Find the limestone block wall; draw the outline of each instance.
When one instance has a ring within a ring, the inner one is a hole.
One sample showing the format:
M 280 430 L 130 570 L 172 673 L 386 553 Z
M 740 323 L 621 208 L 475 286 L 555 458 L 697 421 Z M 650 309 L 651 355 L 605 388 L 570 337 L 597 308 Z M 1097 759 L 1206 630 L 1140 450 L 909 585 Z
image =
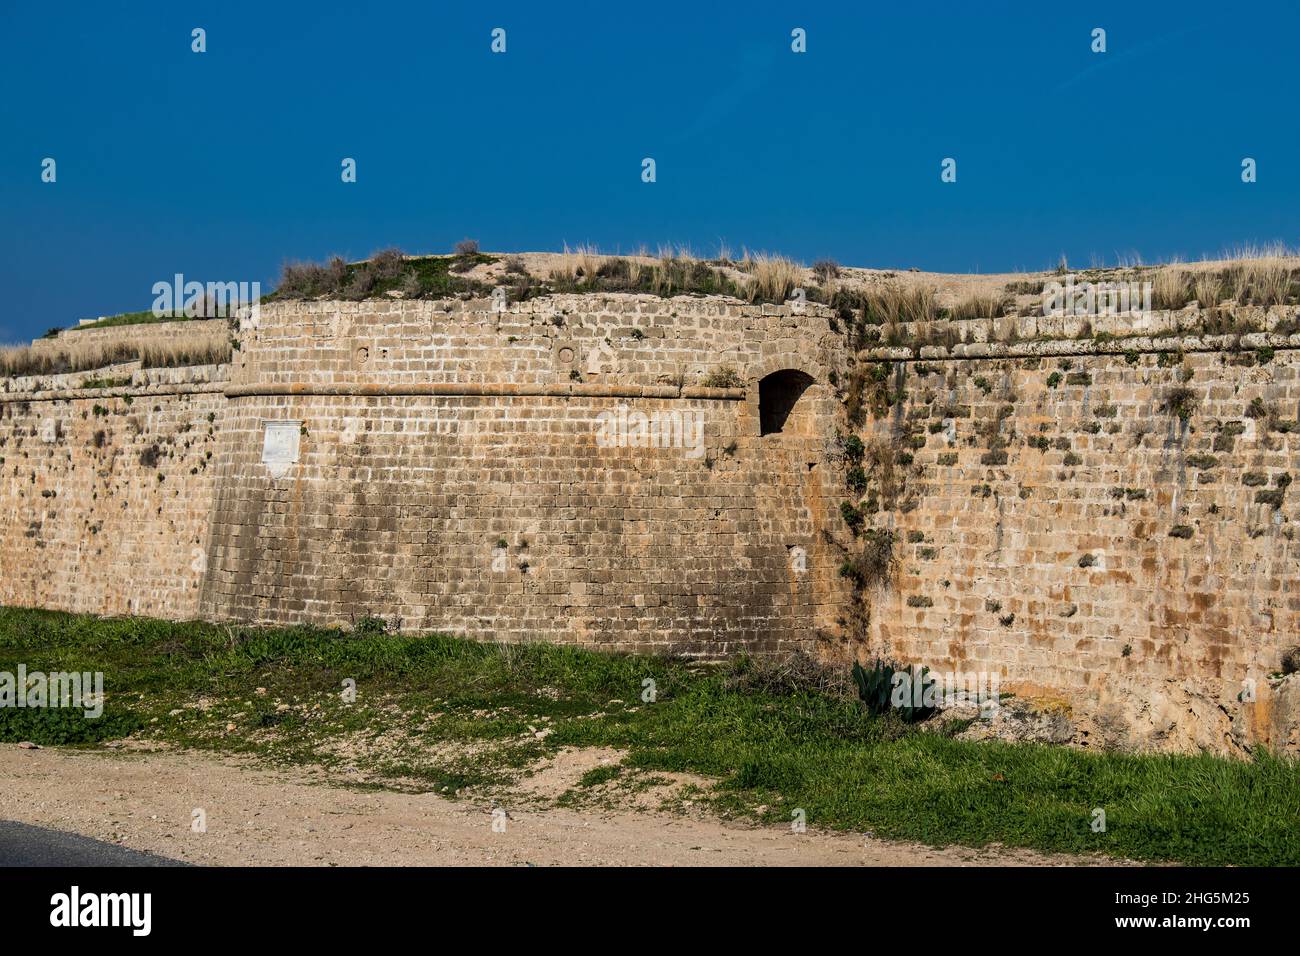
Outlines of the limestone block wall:
M 213 492 L 212 459 L 224 409 L 224 367 L 138 371 L 131 385 L 113 389 L 79 389 L 85 374 L 51 377 L 29 383 L 38 387 L 0 393 L 0 603 L 104 614 L 132 613 L 186 619 L 197 615 L 199 586 L 206 568 L 206 536 Z
M 1035 344 L 1033 356 L 892 362 L 888 382 L 904 397 L 864 426 L 868 462 L 890 462 L 897 490 L 882 489 L 879 466 L 866 492 L 872 525 L 894 529 L 898 561 L 892 581 L 872 588 L 868 648 L 943 670 L 998 671 L 1013 692 L 1060 698 L 1084 715 L 1084 735 L 1106 743 L 1230 749 L 1250 739 L 1295 746 L 1295 728 L 1272 711 L 1283 652 L 1300 643 L 1300 497 L 1290 480 L 1300 476 L 1300 343 L 1282 339 L 1289 347 L 1259 351 L 1229 341 L 1210 351 L 1177 351 L 1178 342 L 1163 342 L 1160 351 L 1070 355 L 1078 343 Z
M 947 344 L 848 351 L 849 320 L 817 305 L 802 311 L 698 297 L 554 296 L 495 309 L 490 302 L 271 303 L 243 320 L 232 365 L 8 379 L 0 387 L 0 602 L 87 611 L 280 623 L 347 623 L 374 614 L 408 630 L 446 630 L 488 640 L 539 640 L 710 657 L 807 649 L 834 660 L 884 655 L 941 670 L 998 672 L 1004 689 L 1067 707 L 1084 743 L 1229 751 L 1255 744 L 1300 747 L 1300 683 L 1277 678 L 1284 652 L 1300 643 L 1300 491 L 1300 343 L 1294 306 L 1258 314 L 1250 335 L 1205 335 L 1201 316 L 1179 313 L 1107 318 L 1104 337 L 1043 320 L 956 323 Z M 843 573 L 873 529 L 892 533 L 888 573 L 859 585 Z M 863 440 L 862 471 L 854 477 L 843 439 L 854 432 Z M 94 378 L 130 379 L 118 388 L 81 388 Z M 856 536 L 843 510 L 863 516 Z
M 490 639 L 542 640 L 714 656 L 745 650 L 769 653 L 811 643 L 818 628 L 834 626 L 843 593 L 827 570 L 835 560 L 824 539 L 827 493 L 839 480 L 825 464 L 834 436 L 836 402 L 826 382 L 826 362 L 838 359 L 825 311 L 803 314 L 707 299 L 611 296 L 547 298 L 492 312 L 490 303 L 312 303 L 269 306 L 239 334 L 244 343 L 221 444 L 209 566 L 201 607 L 204 616 L 275 622 L 337 622 L 376 614 L 410 629 L 450 630 Z M 758 381 L 782 369 L 798 369 L 813 380 L 781 433 L 761 435 Z M 297 423 L 299 458 L 279 476 L 261 459 L 266 422 Z M 637 417 L 678 427 L 657 447 L 643 447 Z M 709 377 L 726 366 L 737 376 L 729 386 Z

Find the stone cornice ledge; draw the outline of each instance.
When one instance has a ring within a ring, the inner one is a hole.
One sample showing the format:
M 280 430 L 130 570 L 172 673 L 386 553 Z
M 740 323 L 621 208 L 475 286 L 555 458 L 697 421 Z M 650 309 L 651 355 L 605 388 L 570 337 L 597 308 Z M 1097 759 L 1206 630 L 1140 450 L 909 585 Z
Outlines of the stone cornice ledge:
M 1261 332 L 1254 333 L 1201 336 L 1139 336 L 1110 338 L 1100 341 L 1093 339 L 1036 340 L 1006 343 L 1002 342 L 959 343 L 950 349 L 942 346 L 901 347 L 878 347 L 859 351 L 858 358 L 881 361 L 927 361 L 1103 355 L 1122 355 L 1128 352 L 1147 353 L 1172 352 L 1226 352 L 1250 351 L 1261 348 L 1286 349 L 1300 349 L 1300 334 L 1288 335 Z
M 623 385 L 588 383 L 539 384 L 529 383 L 352 383 L 330 384 L 302 383 L 256 383 L 227 386 L 224 391 L 228 399 L 261 396 L 377 396 L 566 397 L 686 399 L 737 401 L 745 399 L 745 388 L 712 388 L 700 386 L 682 387 L 659 385 Z

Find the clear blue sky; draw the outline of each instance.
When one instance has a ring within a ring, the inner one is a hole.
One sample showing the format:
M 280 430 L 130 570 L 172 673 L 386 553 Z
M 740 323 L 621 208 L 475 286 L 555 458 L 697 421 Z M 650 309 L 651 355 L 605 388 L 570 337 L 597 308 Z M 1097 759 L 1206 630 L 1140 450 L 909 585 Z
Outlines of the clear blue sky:
M 1300 4 L 1293 2 L 1025 3 L 607 3 L 154 2 L 43 5 L 2 0 L 0 33 L 0 341 L 20 340 L 85 317 L 150 307 L 152 284 L 180 272 L 198 281 L 261 281 L 268 291 L 284 259 L 363 256 L 392 243 L 410 252 L 442 252 L 467 235 L 489 250 L 533 250 L 591 241 L 610 251 L 673 240 L 712 253 L 718 242 L 858 265 L 956 271 L 995 271 L 1052 266 L 1063 252 L 1077 265 L 1134 252 L 1146 258 L 1192 257 L 1250 240 L 1300 242 Z M 1246 155 L 1258 160 L 1258 183 L 1242 184 L 1239 165 Z M 507 29 L 507 54 L 490 53 L 490 30 Z M 357 159 L 358 183 L 340 182 L 341 158 Z M 807 54 L 790 52 L 792 28 L 807 29 Z M 957 183 L 940 183 L 942 158 L 957 159 Z M 1090 52 L 1092 28 L 1106 28 L 1108 53 Z M 190 52 L 193 27 L 206 28 L 208 53 Z M 658 182 L 642 184 L 640 162 L 656 159 Z M 57 160 L 57 183 L 39 180 L 44 157 Z

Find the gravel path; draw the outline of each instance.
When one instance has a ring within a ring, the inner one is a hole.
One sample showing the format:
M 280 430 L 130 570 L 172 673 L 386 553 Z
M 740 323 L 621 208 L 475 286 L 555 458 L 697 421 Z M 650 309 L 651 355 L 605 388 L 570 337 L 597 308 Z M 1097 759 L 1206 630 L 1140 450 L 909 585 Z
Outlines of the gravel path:
M 0 743 L 0 819 L 83 835 L 115 846 L 201 865 L 876 865 L 1073 865 L 1106 862 L 1003 848 L 932 848 L 810 828 L 800 835 L 785 827 L 750 827 L 723 822 L 701 812 L 682 815 L 633 810 L 579 810 L 505 805 L 504 833 L 494 829 L 494 806 L 433 795 L 350 789 L 327 785 L 307 772 L 260 769 L 248 763 L 197 753 L 24 749 Z M 207 832 L 194 832 L 195 810 L 203 811 Z

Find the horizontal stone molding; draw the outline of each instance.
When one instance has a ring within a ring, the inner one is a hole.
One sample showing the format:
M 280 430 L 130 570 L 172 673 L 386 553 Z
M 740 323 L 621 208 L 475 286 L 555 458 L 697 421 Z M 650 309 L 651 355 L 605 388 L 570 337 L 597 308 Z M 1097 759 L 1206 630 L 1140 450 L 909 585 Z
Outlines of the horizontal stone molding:
M 1288 335 L 1261 332 L 1204 336 L 1143 336 L 1097 341 L 1093 339 L 1024 341 L 1007 343 L 977 342 L 958 344 L 951 348 L 939 346 L 920 346 L 878 347 L 861 350 L 858 358 L 880 361 L 912 362 L 933 361 L 959 361 L 987 359 L 1052 357 L 1059 356 L 1113 356 L 1133 352 L 1148 354 L 1164 352 L 1219 352 L 1250 351 L 1261 348 L 1272 348 L 1276 350 L 1300 349 L 1300 334 Z
M 556 384 L 552 385 L 503 383 L 430 383 L 390 384 L 368 383 L 341 384 L 290 383 L 286 384 L 254 384 L 230 386 L 224 389 L 226 397 L 234 399 L 249 397 L 280 396 L 392 396 L 555 397 L 686 399 L 698 399 L 722 401 L 743 401 L 746 393 L 744 388 L 712 388 L 700 386 L 678 388 L 674 386 L 629 386 L 588 383 Z
M 164 384 L 134 387 L 129 386 L 81 389 L 59 389 L 30 392 L 0 392 L 0 404 L 77 400 L 150 397 L 222 393 L 228 386 L 223 382 L 187 385 L 177 384 Z

